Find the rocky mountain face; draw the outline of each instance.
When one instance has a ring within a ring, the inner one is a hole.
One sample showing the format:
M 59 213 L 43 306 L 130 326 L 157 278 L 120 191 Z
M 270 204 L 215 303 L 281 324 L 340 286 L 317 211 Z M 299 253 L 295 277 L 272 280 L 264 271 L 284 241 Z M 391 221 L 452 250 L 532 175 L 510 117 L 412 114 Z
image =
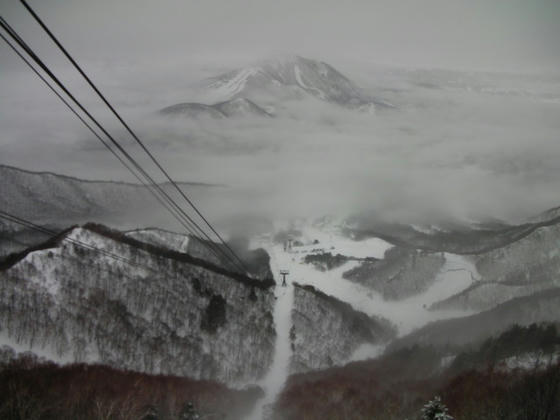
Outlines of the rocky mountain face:
M 386 251 L 383 259 L 375 261 L 367 261 L 343 274 L 344 278 L 354 281 L 378 291 L 386 300 L 397 300 L 418 294 L 426 290 L 435 280 L 438 273 L 445 263 L 445 259 L 442 254 L 404 248 L 395 246 Z
M 197 118 L 201 117 L 218 119 L 240 117 L 248 117 L 252 116 L 263 117 L 272 117 L 271 114 L 247 98 L 236 98 L 211 105 L 190 102 L 173 105 L 160 110 L 160 114 L 171 117 L 193 118 Z
M 433 309 L 463 309 L 486 310 L 515 297 L 526 296 L 542 290 L 560 287 L 560 223 L 547 226 L 540 227 L 518 241 L 497 249 L 474 256 L 480 279 L 467 289 L 462 292 L 434 305 Z
M 96 225 L 88 225 L 83 228 L 72 228 L 48 243 L 5 260 L 0 270 L 0 335 L 16 349 L 26 349 L 56 361 L 99 363 L 142 372 L 170 374 L 200 379 L 212 379 L 227 383 L 255 381 L 265 373 L 272 360 L 275 335 L 272 314 L 273 302 L 272 281 L 259 281 L 231 273 L 210 263 L 167 249 L 145 243 Z M 101 252 L 76 245 L 68 239 L 95 246 Z
M 364 344 L 379 344 L 386 343 L 395 336 L 395 328 L 385 319 L 370 316 L 355 310 L 348 304 L 321 292 L 311 286 L 303 286 L 294 284 L 294 306 L 292 312 L 292 327 L 290 334 L 292 349 L 292 356 L 290 366 L 290 373 L 299 373 L 314 370 L 323 369 L 346 362 L 357 349 Z
M 222 96 L 229 98 L 253 98 L 264 93 L 275 95 L 308 95 L 317 99 L 349 108 L 366 110 L 372 109 L 376 106 L 391 106 L 385 102 L 368 96 L 350 80 L 330 65 L 326 63 L 298 56 L 290 56 L 279 59 L 268 60 L 254 66 L 232 71 L 209 79 L 206 87 Z

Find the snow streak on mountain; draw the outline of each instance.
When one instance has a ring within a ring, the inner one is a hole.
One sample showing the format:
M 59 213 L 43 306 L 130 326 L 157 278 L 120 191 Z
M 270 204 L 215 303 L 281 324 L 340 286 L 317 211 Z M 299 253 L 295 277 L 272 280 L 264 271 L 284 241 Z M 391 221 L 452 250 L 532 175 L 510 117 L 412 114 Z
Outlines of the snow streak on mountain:
M 353 82 L 327 63 L 295 55 L 280 59 L 268 60 L 256 66 L 245 68 L 214 77 L 208 80 L 208 87 L 226 98 L 249 98 L 256 94 L 282 92 L 294 95 L 305 94 L 312 96 L 320 100 L 355 109 L 366 109 L 370 106 L 377 105 L 388 105 L 381 101 L 369 97 L 358 88 Z
M 265 60 L 258 64 L 219 75 L 211 78 L 202 83 L 202 93 L 217 98 L 220 102 L 211 105 L 194 102 L 179 103 L 165 108 L 160 111 L 162 115 L 190 118 L 204 117 L 209 118 L 256 117 L 269 117 L 273 115 L 276 102 L 307 97 L 350 109 L 371 112 L 380 107 L 385 108 L 393 107 L 390 103 L 367 94 L 347 77 L 327 63 L 295 55 L 275 59 Z

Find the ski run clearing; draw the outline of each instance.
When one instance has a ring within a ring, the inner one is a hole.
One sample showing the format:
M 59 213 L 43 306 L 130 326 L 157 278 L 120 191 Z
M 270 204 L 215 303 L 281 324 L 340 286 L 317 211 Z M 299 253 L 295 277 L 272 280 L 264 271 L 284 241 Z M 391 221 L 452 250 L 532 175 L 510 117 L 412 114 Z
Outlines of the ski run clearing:
M 355 309 L 367 314 L 387 318 L 396 325 L 401 336 L 434 320 L 470 315 L 474 312 L 466 311 L 428 311 L 429 306 L 438 301 L 449 297 L 469 287 L 478 275 L 473 264 L 464 257 L 448 253 L 444 254 L 446 261 L 432 286 L 419 295 L 398 301 L 385 301 L 379 293 L 343 278 L 342 273 L 361 263 L 357 261 L 350 261 L 331 271 L 321 272 L 312 265 L 302 262 L 305 255 L 327 252 L 358 258 L 374 257 L 381 259 L 392 245 L 378 238 L 372 238 L 361 241 L 357 241 L 341 236 L 333 229 L 320 229 L 313 227 L 301 227 L 301 246 L 294 246 L 289 250 L 284 250 L 284 244 L 274 243 L 269 235 L 252 241 L 252 247 L 265 247 L 271 258 L 271 267 L 277 283 L 275 294 L 277 299 L 274 311 L 274 319 L 277 335 L 273 363 L 268 373 L 258 384 L 264 388 L 265 395 L 258 403 L 249 420 L 259 420 L 264 418 L 268 407 L 275 402 L 287 379 L 291 354 L 289 332 L 292 324 L 291 319 L 294 292 L 293 287 L 294 282 L 304 285 L 311 285 L 323 292 L 349 304 Z M 384 350 L 383 345 L 361 345 L 348 359 L 348 362 L 378 357 Z M 283 288 L 280 274 L 281 270 L 289 270 L 287 286 Z

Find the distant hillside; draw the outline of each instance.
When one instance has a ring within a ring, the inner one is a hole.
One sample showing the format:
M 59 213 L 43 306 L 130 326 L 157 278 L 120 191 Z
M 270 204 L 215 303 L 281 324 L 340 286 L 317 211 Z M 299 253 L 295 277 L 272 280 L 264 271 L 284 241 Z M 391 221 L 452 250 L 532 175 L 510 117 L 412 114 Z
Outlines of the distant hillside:
M 386 223 L 369 220 L 363 217 L 355 217 L 345 227 L 346 235 L 358 240 L 371 237 L 378 237 L 398 246 L 437 252 L 447 252 L 466 255 L 482 254 L 518 241 L 540 228 L 560 224 L 560 217 L 556 209 L 551 209 L 525 223 L 517 225 L 510 225 L 495 223 L 488 225 L 445 224 L 440 227 L 433 227 L 429 229 L 425 229 L 412 225 L 393 223 Z
M 398 350 L 375 359 L 351 363 L 345 366 L 300 374 L 291 376 L 273 408 L 272 420 L 298 419 L 303 418 L 311 420 L 336 419 L 385 419 L 389 420 L 420 419 L 423 407 L 436 396 L 440 397 L 454 419 L 477 420 L 515 419 L 519 420 L 560 418 L 560 400 L 557 393 L 560 388 L 560 365 L 550 352 L 560 337 L 552 325 L 533 325 L 527 328 L 514 327 L 500 336 L 457 356 L 458 363 L 449 367 L 449 360 L 430 347 L 417 346 Z M 513 355 L 532 355 L 536 357 L 526 365 L 514 363 L 516 359 Z
M 47 359 L 67 363 L 78 362 L 97 363 L 140 372 L 169 374 L 200 379 L 212 379 L 227 383 L 255 381 L 265 373 L 273 357 L 274 332 L 272 315 L 274 296 L 272 279 L 256 280 L 192 256 L 138 240 L 99 225 L 70 228 L 48 242 L 10 257 L 0 264 L 0 335 L 2 342 L 19 351 L 23 348 Z M 78 246 L 76 240 L 96 248 L 92 249 Z
M 528 325 L 541 322 L 556 322 L 560 317 L 560 287 L 539 292 L 529 296 L 512 299 L 490 310 L 466 317 L 433 322 L 415 331 L 408 335 L 394 341 L 389 347 L 389 352 L 416 345 L 427 346 L 433 346 L 440 349 L 451 349 L 469 345 L 476 346 L 486 339 L 507 329 L 516 324 L 521 325 Z
M 261 117 L 272 117 L 272 115 L 252 101 L 245 98 L 238 98 L 210 105 L 198 103 L 182 103 L 170 106 L 160 110 L 160 114 L 171 117 L 196 118 L 201 117 L 219 119 L 223 118 L 246 117 L 254 116 Z
M 141 209 L 149 210 L 161 205 L 143 185 L 122 182 L 85 180 L 49 172 L 35 172 L 0 164 L 0 178 L 2 182 L 0 193 L 0 209 L 28 220 L 42 224 L 48 224 L 66 227 L 75 223 L 82 223 L 93 220 L 124 220 L 129 217 L 133 224 L 133 215 Z M 199 183 L 178 183 L 194 194 L 216 187 L 215 185 Z M 163 183 L 163 188 L 173 195 L 173 188 L 168 184 Z

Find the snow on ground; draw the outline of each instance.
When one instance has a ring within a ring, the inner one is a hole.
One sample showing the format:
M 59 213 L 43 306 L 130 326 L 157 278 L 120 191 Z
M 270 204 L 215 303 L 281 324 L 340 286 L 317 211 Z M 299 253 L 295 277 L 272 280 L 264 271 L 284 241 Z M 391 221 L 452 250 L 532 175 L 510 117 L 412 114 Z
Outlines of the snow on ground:
M 276 301 L 274 311 L 274 321 L 277 335 L 273 362 L 269 371 L 265 377 L 258 384 L 264 388 L 265 396 L 258 401 L 253 412 L 248 420 L 261 420 L 267 407 L 275 402 L 276 398 L 280 393 L 288 376 L 291 353 L 290 331 L 292 324 L 291 314 L 294 300 L 294 294 L 293 285 L 290 281 L 287 287 L 283 287 L 279 278 L 279 271 L 285 264 L 286 256 L 279 253 L 270 246 L 265 247 L 271 258 L 271 269 L 275 276 L 277 285 L 275 291 Z
M 277 299 L 274 311 L 274 318 L 277 335 L 275 353 L 272 365 L 264 379 L 258 383 L 265 389 L 265 396 L 258 403 L 248 420 L 261 420 L 267 409 L 274 402 L 281 391 L 287 378 L 291 353 L 289 333 L 292 325 L 291 314 L 293 303 L 293 283 L 308 284 L 351 305 L 356 309 L 371 315 L 377 315 L 391 320 L 398 328 L 399 335 L 403 335 L 434 320 L 468 315 L 473 312 L 461 311 L 428 311 L 427 308 L 433 303 L 466 289 L 478 275 L 473 264 L 461 255 L 445 254 L 446 261 L 434 284 L 422 294 L 400 301 L 386 301 L 376 292 L 342 278 L 342 273 L 359 264 L 359 261 L 351 261 L 336 269 L 325 272 L 318 271 L 311 265 L 301 262 L 306 254 L 328 252 L 361 258 L 372 257 L 383 258 L 384 254 L 392 245 L 378 238 L 373 238 L 362 241 L 354 241 L 338 234 L 335 229 L 323 229 L 307 226 L 299 229 L 302 233 L 301 237 L 293 238 L 302 242 L 303 246 L 294 246 L 292 250 L 284 251 L 284 244 L 275 244 L 271 242 L 272 235 L 266 235 L 251 241 L 251 248 L 264 247 L 271 257 L 271 269 L 277 280 L 275 295 Z M 384 345 L 362 345 L 349 357 L 348 361 L 355 361 L 378 357 L 384 350 Z M 288 287 L 282 287 L 279 278 L 279 270 L 289 270 Z
M 186 253 L 189 240 L 189 235 L 172 232 L 154 228 L 148 228 L 146 229 L 140 229 L 131 231 L 124 233 L 128 236 L 143 242 L 149 243 L 158 246 L 163 246 L 176 251 Z
M 435 281 L 425 292 L 399 301 L 385 301 L 380 294 L 371 289 L 343 278 L 342 273 L 360 264 L 360 261 L 351 261 L 331 271 L 321 272 L 312 265 L 303 263 L 304 255 L 326 252 L 359 258 L 373 257 L 382 259 L 386 250 L 393 246 L 380 238 L 374 238 L 358 241 L 342 236 L 334 224 L 318 227 L 303 222 L 293 228 L 301 231 L 301 236 L 293 239 L 302 242 L 304 246 L 293 246 L 291 251 L 284 252 L 282 243 L 273 245 L 273 250 L 276 255 L 284 255 L 288 258 L 279 259 L 283 264 L 279 269 L 290 270 L 289 281 L 307 285 L 311 285 L 324 292 L 352 305 L 356 309 L 367 314 L 387 318 L 397 326 L 399 337 L 430 322 L 443 319 L 471 315 L 474 311 L 454 310 L 446 310 L 428 311 L 430 305 L 460 292 L 470 286 L 479 276 L 473 263 L 463 256 L 445 253 L 446 261 Z M 287 223 L 278 223 L 274 226 L 278 229 L 287 229 Z
M 329 252 L 334 255 L 341 254 L 350 257 L 361 258 L 372 257 L 380 259 L 384 257 L 385 251 L 393 247 L 393 245 L 379 238 L 370 238 L 360 241 L 356 241 L 341 235 L 335 228 L 330 228 L 321 229 L 310 226 L 306 226 L 301 229 L 302 233 L 302 237 L 297 239 L 303 242 L 304 246 L 295 246 L 292 250 L 294 254 L 303 253 L 314 253 Z M 315 240 L 319 243 L 314 244 Z
M 230 79 L 217 81 L 210 85 L 210 87 L 220 91 L 225 97 L 230 97 L 235 95 L 242 91 L 246 85 L 249 78 L 259 73 L 261 69 L 257 67 L 251 67 L 240 70 Z
M 8 336 L 7 331 L 0 331 L 0 348 L 7 346 L 14 350 L 16 354 L 31 352 L 40 358 L 42 358 L 60 364 L 68 364 L 74 362 L 73 356 L 71 352 L 67 352 L 63 356 L 59 356 L 54 349 L 49 346 L 43 347 L 37 346 L 30 347 L 28 343 L 19 343 L 13 338 Z M 88 359 L 93 359 L 87 361 L 96 361 L 96 355 L 92 354 L 88 354 Z
M 498 364 L 498 368 L 505 371 L 522 370 L 543 370 L 559 362 L 560 360 L 560 353 L 558 352 L 549 354 L 545 354 L 541 352 L 530 352 L 523 354 L 509 357 L 505 359 Z
M 179 250 L 179 252 L 187 253 L 187 249 L 190 237 L 187 235 L 185 235 L 183 240 L 181 243 Z
M 140 265 L 141 261 L 135 262 L 125 257 L 123 253 L 118 249 L 125 250 L 131 248 L 127 245 L 119 244 L 112 240 L 89 230 L 81 228 L 75 228 L 67 235 L 67 240 L 62 243 L 63 246 L 75 247 L 79 247 L 80 245 L 69 244 L 68 240 L 72 241 L 76 241 L 83 245 L 94 248 L 97 253 L 96 264 L 104 267 L 119 268 L 126 271 L 129 276 L 146 276 L 149 272 L 147 268 Z
M 28 281 L 33 283 L 40 287 L 44 288 L 52 297 L 56 301 L 58 301 L 58 296 L 60 285 L 55 274 L 56 264 L 52 263 L 50 258 L 46 255 L 52 255 L 53 257 L 60 257 L 61 252 L 59 248 L 51 248 L 46 250 L 39 250 L 28 254 L 20 264 L 28 262 L 37 269 L 38 275 L 30 277 Z
M 381 344 L 375 345 L 366 343 L 359 346 L 349 358 L 347 362 L 352 362 L 370 359 L 375 358 L 383 354 L 386 346 Z
M 106 239 L 83 228 L 74 228 L 66 237 L 59 246 L 42 250 L 38 250 L 31 252 L 21 261 L 16 263 L 21 265 L 28 263 L 36 268 L 38 275 L 30 277 L 29 281 L 46 290 L 56 302 L 58 297 L 60 286 L 56 273 L 58 265 L 54 259 L 67 258 L 79 258 L 72 252 L 67 251 L 79 246 L 78 243 L 91 247 L 103 250 L 107 247 L 107 241 Z M 107 252 L 100 252 L 100 258 L 111 258 Z M 117 258 L 116 262 L 120 264 L 125 264 Z
M 371 315 L 381 316 L 390 320 L 398 327 L 398 334 L 401 336 L 432 321 L 448 318 L 470 315 L 473 311 L 453 311 L 449 310 L 431 311 L 427 309 L 431 304 L 451 296 L 463 290 L 472 284 L 471 272 L 472 264 L 461 256 L 445 253 L 446 263 L 432 286 L 426 292 L 398 301 L 385 301 L 379 293 L 363 286 L 345 279 L 341 276 L 344 272 L 360 264 L 359 262 L 351 261 L 336 269 L 325 272 L 320 272 L 311 265 L 301 262 L 302 255 L 294 254 L 292 258 L 284 268 L 290 270 L 290 280 L 303 284 L 309 284 L 324 292 L 350 304 L 356 309 Z
M 304 88 L 308 88 L 307 87 L 303 81 L 302 77 L 301 76 L 301 72 L 298 65 L 295 65 L 294 69 L 296 80 L 299 85 Z

